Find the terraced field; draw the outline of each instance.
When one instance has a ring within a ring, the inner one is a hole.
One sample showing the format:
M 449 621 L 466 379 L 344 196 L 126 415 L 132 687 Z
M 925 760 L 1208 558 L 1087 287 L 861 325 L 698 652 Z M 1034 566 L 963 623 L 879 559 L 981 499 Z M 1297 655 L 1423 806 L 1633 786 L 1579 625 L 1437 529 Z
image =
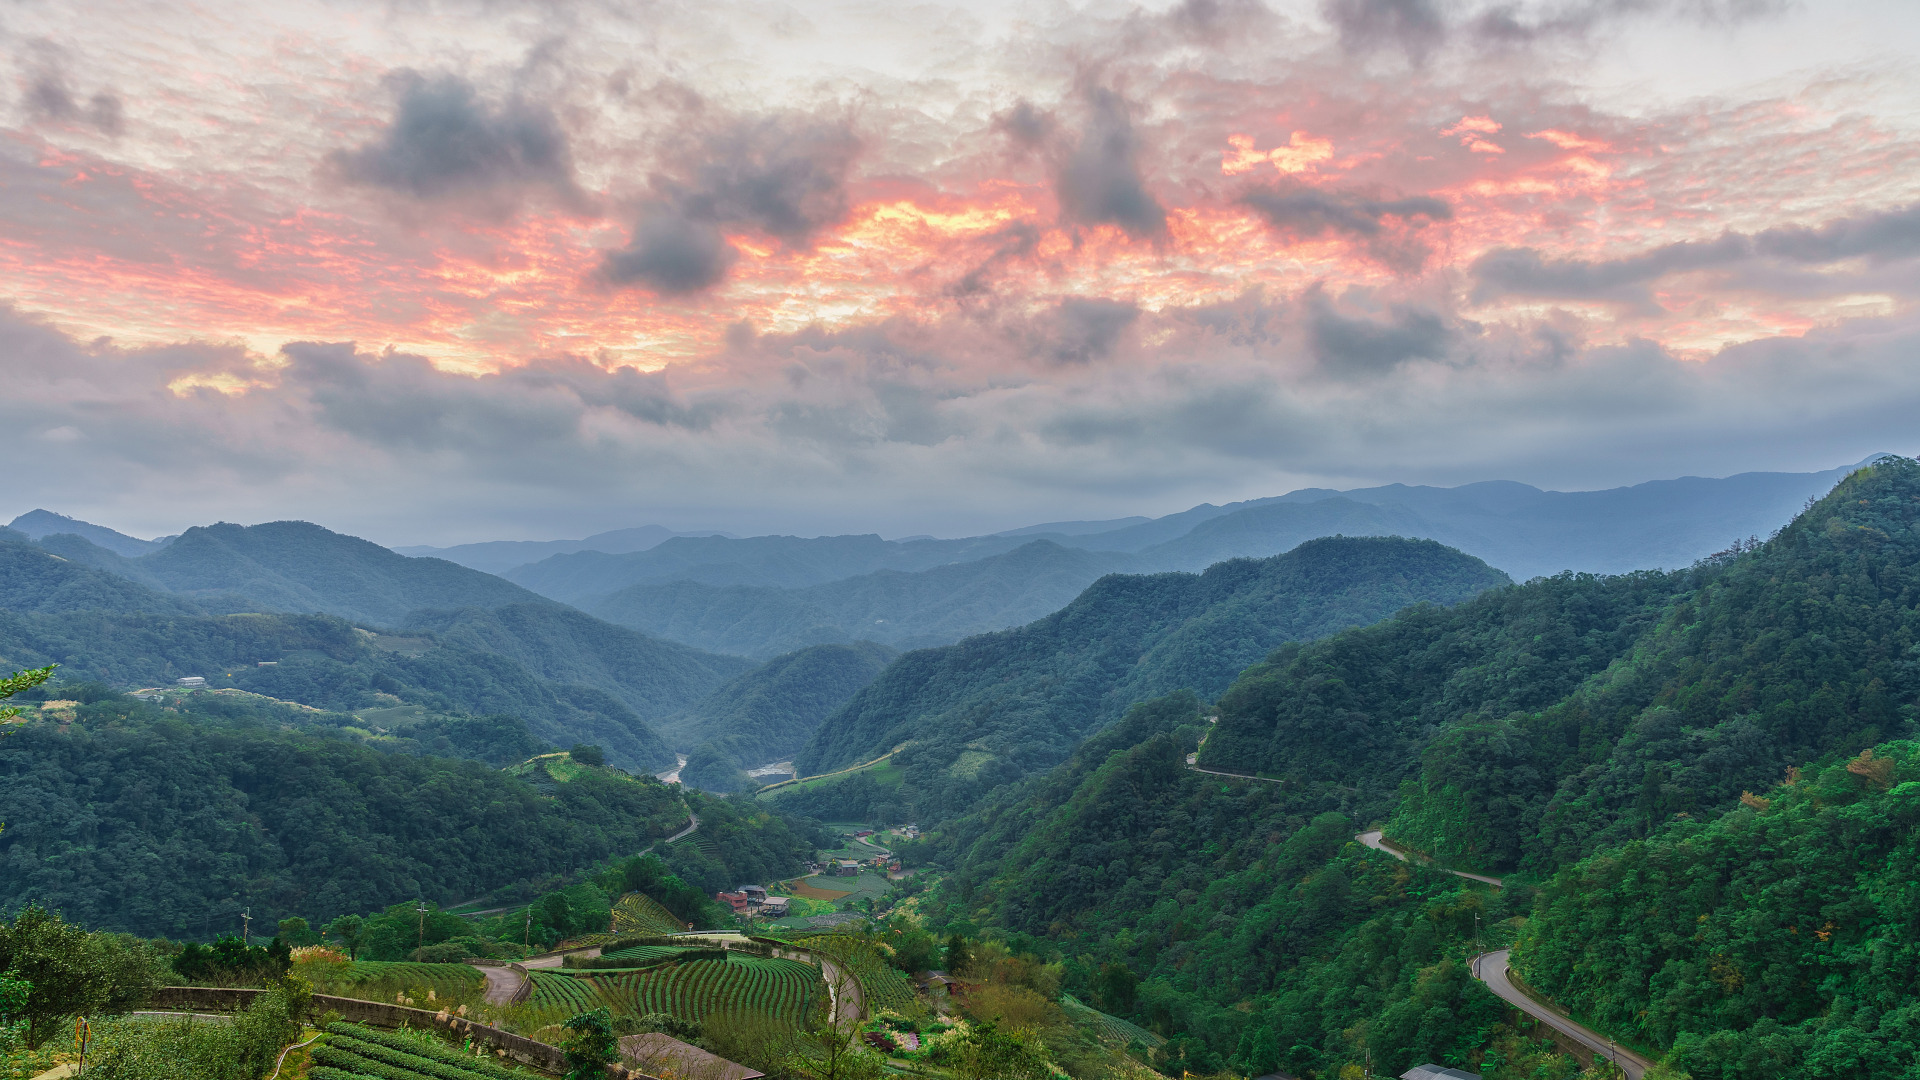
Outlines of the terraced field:
M 687 927 L 656 901 L 643 893 L 635 892 L 623 895 L 613 906 L 613 930 L 615 934 L 654 933 L 665 934 L 683 931 Z
M 1149 1047 L 1156 1047 L 1164 1044 L 1166 1040 L 1153 1032 L 1121 1018 L 1097 1010 L 1068 995 L 1062 995 L 1059 1002 L 1071 1016 L 1092 1026 L 1103 1040 L 1111 1044 L 1123 1047 L 1138 1042 Z
M 351 963 L 303 966 L 299 973 L 314 983 L 315 992 L 337 996 L 392 1002 L 396 993 L 434 991 L 435 999 L 458 1003 L 470 1002 L 483 991 L 484 977 L 474 968 L 461 964 L 434 964 L 403 962 L 356 961 Z
M 622 960 L 633 961 L 636 966 L 683 953 L 686 950 L 672 946 L 652 945 L 640 945 L 617 950 L 612 952 L 603 952 L 600 957 L 605 960 Z
M 884 954 L 872 943 L 857 934 L 815 934 L 792 938 L 794 944 L 834 958 L 842 963 L 858 982 L 869 1012 L 888 1011 L 911 1013 L 918 1008 L 917 1000 L 907 977 L 891 965 Z
M 719 1010 L 742 1009 L 766 1013 L 798 1023 L 804 1018 L 821 986 L 816 968 L 791 960 L 732 956 L 724 960 L 701 960 L 636 971 L 534 972 L 533 1004 L 588 1008 L 605 1002 L 617 1011 L 635 1014 L 666 1013 L 697 1021 Z
M 463 1053 L 440 1042 L 380 1031 L 348 1023 L 335 1023 L 327 1026 L 325 1039 L 311 1052 L 314 1065 L 307 1075 L 312 1080 L 359 1080 L 370 1077 L 379 1080 L 533 1080 L 535 1074 L 504 1066 L 488 1059 Z

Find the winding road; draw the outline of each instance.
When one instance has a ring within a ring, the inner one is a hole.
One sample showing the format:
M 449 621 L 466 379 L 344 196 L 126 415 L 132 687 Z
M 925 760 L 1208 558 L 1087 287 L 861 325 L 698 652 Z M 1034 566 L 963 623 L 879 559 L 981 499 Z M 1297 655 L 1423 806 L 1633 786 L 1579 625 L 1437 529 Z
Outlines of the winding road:
M 1610 1044 L 1608 1039 L 1578 1024 L 1552 1008 L 1530 996 L 1509 978 L 1509 950 L 1502 949 L 1474 958 L 1472 974 L 1498 996 L 1530 1016 L 1567 1036 L 1597 1054 L 1614 1061 L 1629 1080 L 1641 1080 L 1653 1063 L 1632 1051 Z
M 1532 997 L 1509 977 L 1509 950 L 1501 949 L 1475 957 L 1472 962 L 1472 974 L 1500 998 L 1537 1020 L 1560 1032 L 1595 1053 L 1615 1062 L 1630 1080 L 1639 1080 L 1653 1064 L 1632 1051 L 1613 1045 L 1606 1037 L 1583 1027 L 1545 1003 Z M 1370 830 L 1357 835 L 1354 840 L 1371 849 L 1381 851 L 1403 861 L 1412 862 L 1410 854 L 1385 842 L 1382 830 Z M 1502 887 L 1502 879 L 1454 870 L 1446 870 L 1456 876 L 1485 884 L 1497 889 Z

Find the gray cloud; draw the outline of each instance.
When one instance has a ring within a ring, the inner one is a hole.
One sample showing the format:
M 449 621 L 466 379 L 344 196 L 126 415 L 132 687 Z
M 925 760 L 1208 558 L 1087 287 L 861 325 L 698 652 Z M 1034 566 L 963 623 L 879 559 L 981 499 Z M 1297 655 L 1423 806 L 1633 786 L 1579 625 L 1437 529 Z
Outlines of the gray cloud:
M 119 96 L 106 91 L 95 92 L 82 101 L 80 93 L 73 88 L 60 53 L 52 47 L 44 45 L 38 49 L 31 65 L 24 96 L 24 104 L 29 116 L 35 121 L 68 124 L 76 123 L 92 127 L 108 135 L 120 135 L 124 129 L 124 108 Z
M 1430 55 L 1454 39 L 1481 47 L 1525 45 L 1543 41 L 1582 39 L 1607 25 L 1635 18 L 1670 18 L 1712 24 L 1732 24 L 1778 14 L 1789 8 L 1788 0 L 1557 0 L 1545 3 L 1501 2 L 1477 7 L 1426 0 L 1323 0 L 1321 9 L 1348 52 L 1363 54 L 1386 50 L 1399 50 L 1415 65 L 1424 64 Z
M 1323 0 L 1322 13 L 1338 32 L 1342 46 L 1352 52 L 1368 52 L 1383 48 L 1397 48 L 1415 63 L 1423 63 L 1429 54 L 1446 40 L 1449 29 L 1445 15 L 1432 0 Z
M 1084 364 L 1109 357 L 1119 343 L 1123 334 L 1139 317 L 1139 308 L 1133 304 L 1101 298 L 1067 297 L 1038 321 L 1039 336 L 1034 344 L 1036 354 L 1057 364 Z
M 1411 359 L 1439 359 L 1445 357 L 1458 334 L 1438 312 L 1409 305 L 1395 305 L 1385 320 L 1341 315 L 1318 289 L 1306 298 L 1309 345 L 1325 370 L 1343 376 L 1382 374 Z
M 1855 258 L 1891 260 L 1920 257 L 1920 203 L 1901 208 L 1842 218 L 1818 227 L 1779 227 L 1752 234 L 1726 233 L 1715 240 L 1666 244 L 1639 255 L 1610 260 L 1549 259 L 1532 249 L 1495 249 L 1477 259 L 1468 269 L 1475 282 L 1472 298 L 1481 303 L 1507 296 L 1549 299 L 1588 300 L 1618 303 L 1652 314 L 1662 310 L 1653 297 L 1651 285 L 1669 274 L 1720 268 L 1754 260 L 1768 259 L 1803 265 L 1819 265 Z
M 550 108 L 515 97 L 494 108 L 481 100 L 473 84 L 453 74 L 430 78 L 413 71 L 399 71 L 388 77 L 397 101 L 393 119 L 381 135 L 358 149 L 336 151 L 327 158 L 332 171 L 349 183 L 384 189 L 421 201 L 478 197 L 490 199 L 512 198 L 528 188 L 544 187 L 571 199 L 577 197 L 567 136 Z
M 653 191 L 627 246 L 606 253 L 601 276 L 614 285 L 640 285 L 660 294 L 681 295 L 705 290 L 721 282 L 737 254 L 721 235 L 724 228 L 745 228 L 770 237 L 791 248 L 808 248 L 817 232 L 844 219 L 850 207 L 849 176 L 862 145 L 849 124 L 791 115 L 740 118 L 714 130 L 687 137 L 651 184 Z
M 1086 126 L 1061 163 L 1056 177 L 1056 192 L 1065 218 L 1082 225 L 1115 224 L 1135 239 L 1160 236 L 1165 230 L 1166 211 L 1149 190 L 1140 168 L 1141 145 L 1131 119 L 1129 103 L 1117 93 L 1104 88 L 1093 88 L 1085 95 L 1088 112 Z
M 1430 252 L 1427 247 L 1388 228 L 1386 218 L 1397 218 L 1402 225 L 1416 229 L 1426 223 L 1452 220 L 1451 207 L 1443 200 L 1428 196 L 1384 198 L 1348 191 L 1325 190 L 1299 184 L 1256 187 L 1241 194 L 1236 201 L 1256 212 L 1278 232 L 1297 239 L 1308 239 L 1333 233 L 1364 241 L 1363 248 L 1380 262 L 1401 270 L 1418 270 Z

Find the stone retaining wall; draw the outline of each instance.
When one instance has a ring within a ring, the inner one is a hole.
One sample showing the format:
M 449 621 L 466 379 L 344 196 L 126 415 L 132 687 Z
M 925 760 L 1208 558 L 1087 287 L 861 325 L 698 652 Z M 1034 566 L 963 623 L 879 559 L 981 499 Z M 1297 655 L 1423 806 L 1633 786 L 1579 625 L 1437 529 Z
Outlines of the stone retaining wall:
M 337 1012 L 344 1021 L 385 1028 L 410 1027 L 445 1032 L 461 1040 L 471 1036 L 476 1043 L 499 1056 L 547 1073 L 559 1074 L 565 1071 L 564 1054 L 559 1048 L 455 1015 L 389 1004 L 327 995 L 313 995 L 312 1013 Z M 233 1012 L 245 1009 L 262 990 L 235 988 L 169 987 L 157 991 L 147 1007 L 157 1010 L 189 1012 Z M 617 1063 L 608 1066 L 609 1080 L 656 1080 Z

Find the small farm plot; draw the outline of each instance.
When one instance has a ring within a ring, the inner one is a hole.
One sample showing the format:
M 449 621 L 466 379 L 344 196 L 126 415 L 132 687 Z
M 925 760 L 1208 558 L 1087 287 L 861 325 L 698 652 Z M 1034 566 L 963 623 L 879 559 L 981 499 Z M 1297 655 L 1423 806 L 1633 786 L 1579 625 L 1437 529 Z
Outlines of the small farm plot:
M 430 991 L 433 1003 L 460 1004 L 475 1001 L 484 992 L 484 976 L 468 965 L 399 962 L 356 961 L 349 963 L 302 965 L 301 974 L 313 982 L 316 993 L 392 1003 L 400 995 L 413 996 L 415 1005 L 426 1006 L 429 1002 L 419 998 Z
M 600 954 L 602 960 L 611 960 L 630 961 L 635 967 L 682 954 L 688 950 L 671 946 L 653 945 L 639 945 Z
M 366 1076 L 384 1080 L 531 1080 L 536 1074 L 509 1067 L 475 1055 L 465 1053 L 422 1033 L 385 1032 L 354 1024 L 336 1023 L 328 1025 L 323 1041 L 312 1051 L 313 1066 L 308 1074 L 310 1080 L 357 1080 Z
M 657 902 L 643 893 L 633 892 L 623 895 L 613 906 L 612 928 L 615 934 L 650 933 L 668 934 L 679 932 L 687 928 L 674 915 Z
M 869 1012 L 894 1011 L 909 1015 L 919 1008 L 911 985 L 906 976 L 892 966 L 885 955 L 868 939 L 854 934 L 817 934 L 793 938 L 795 944 L 833 958 L 842 964 L 859 984 Z
M 528 972 L 534 986 L 529 1001 L 535 1008 L 564 1008 L 574 1012 L 587 1011 L 604 1003 L 599 980 L 589 973 L 574 974 L 536 969 Z
M 595 979 L 608 1000 L 637 1015 L 664 1013 L 696 1021 L 720 1011 L 748 1011 L 768 1014 L 793 1023 L 803 1021 L 821 989 L 818 969 L 799 961 L 730 955 L 727 959 L 690 961 L 642 971 L 606 974 Z

